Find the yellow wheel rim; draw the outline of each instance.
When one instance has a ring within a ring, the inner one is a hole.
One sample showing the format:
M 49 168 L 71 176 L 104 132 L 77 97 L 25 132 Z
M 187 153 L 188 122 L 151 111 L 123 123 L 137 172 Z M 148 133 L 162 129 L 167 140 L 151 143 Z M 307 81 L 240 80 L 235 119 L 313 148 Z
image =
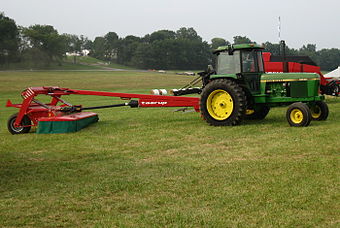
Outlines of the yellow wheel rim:
M 293 123 L 296 124 L 300 124 L 303 120 L 303 114 L 301 110 L 299 109 L 293 109 L 290 114 L 290 118 Z
M 217 120 L 225 120 L 232 114 L 233 108 L 233 100 L 230 94 L 224 90 L 216 90 L 209 94 L 206 105 L 207 105 L 207 109 L 210 116 Z
M 320 117 L 321 115 L 321 111 L 320 107 L 316 105 L 317 106 L 315 106 L 312 108 L 311 109 L 312 118 L 316 119 Z

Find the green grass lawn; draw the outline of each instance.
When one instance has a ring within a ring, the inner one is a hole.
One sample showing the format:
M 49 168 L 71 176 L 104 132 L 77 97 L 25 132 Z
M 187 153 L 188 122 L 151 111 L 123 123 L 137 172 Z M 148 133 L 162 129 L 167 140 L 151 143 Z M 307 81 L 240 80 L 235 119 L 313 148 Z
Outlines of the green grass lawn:
M 331 112 L 327 121 L 313 122 L 307 128 L 290 128 L 285 118 L 286 108 L 273 108 L 266 119 L 261 121 L 246 121 L 241 125 L 233 127 L 212 127 L 202 121 L 198 113 L 173 113 L 174 108 L 133 109 L 125 107 L 95 111 L 99 114 L 100 121 L 76 133 L 41 135 L 32 132 L 24 135 L 10 135 L 6 128 L 7 118 L 18 110 L 4 107 L 8 97 L 14 102 L 21 102 L 20 93 L 25 87 L 50 85 L 80 89 L 143 93 L 155 88 L 177 88 L 190 81 L 194 77 L 169 74 L 122 72 L 0 72 L 0 227 L 340 227 L 339 204 L 340 98 L 326 98 Z M 72 96 L 64 98 L 72 103 L 87 106 L 120 103 L 117 99 L 92 96 Z

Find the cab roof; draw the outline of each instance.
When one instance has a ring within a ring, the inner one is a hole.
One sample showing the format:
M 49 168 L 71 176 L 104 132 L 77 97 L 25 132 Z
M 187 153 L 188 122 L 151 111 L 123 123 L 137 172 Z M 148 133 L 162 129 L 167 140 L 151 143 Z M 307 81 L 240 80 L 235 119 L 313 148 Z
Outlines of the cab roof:
M 213 51 L 214 55 L 216 53 L 227 51 L 231 51 L 245 49 L 263 49 L 265 48 L 261 45 L 250 43 L 252 44 L 239 44 L 224 46 L 219 47 L 215 50 Z

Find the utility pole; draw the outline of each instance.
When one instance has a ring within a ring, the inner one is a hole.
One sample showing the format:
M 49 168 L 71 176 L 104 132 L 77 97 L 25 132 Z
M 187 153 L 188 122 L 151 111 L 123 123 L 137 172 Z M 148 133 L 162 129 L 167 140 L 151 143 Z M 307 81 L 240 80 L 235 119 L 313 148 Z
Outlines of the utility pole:
M 279 15 L 278 22 L 278 37 L 280 43 L 281 41 L 281 19 Z

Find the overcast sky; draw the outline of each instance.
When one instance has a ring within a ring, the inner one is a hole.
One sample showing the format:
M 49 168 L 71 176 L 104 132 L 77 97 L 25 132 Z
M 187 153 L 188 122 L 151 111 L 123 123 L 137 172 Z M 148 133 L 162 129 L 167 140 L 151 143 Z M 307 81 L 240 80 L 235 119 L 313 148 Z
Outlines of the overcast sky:
M 0 0 L 0 10 L 7 16 L 14 19 L 18 25 L 27 26 L 38 24 L 46 24 L 54 26 L 60 34 L 66 33 L 86 36 L 92 40 L 97 36 L 102 36 L 111 31 L 117 33 L 121 38 L 128 35 L 143 36 L 158 30 L 165 29 L 176 31 L 181 27 L 193 27 L 202 38 L 208 42 L 215 37 L 219 37 L 232 41 L 233 36 L 239 35 L 246 36 L 259 43 L 267 41 L 274 43 L 278 42 L 278 17 L 281 16 L 281 38 L 285 40 L 288 46 L 298 48 L 307 43 L 316 44 L 318 49 L 335 47 L 340 49 L 340 0 L 224 0 L 209 0 L 203 1 L 193 0 L 58 0 Z

